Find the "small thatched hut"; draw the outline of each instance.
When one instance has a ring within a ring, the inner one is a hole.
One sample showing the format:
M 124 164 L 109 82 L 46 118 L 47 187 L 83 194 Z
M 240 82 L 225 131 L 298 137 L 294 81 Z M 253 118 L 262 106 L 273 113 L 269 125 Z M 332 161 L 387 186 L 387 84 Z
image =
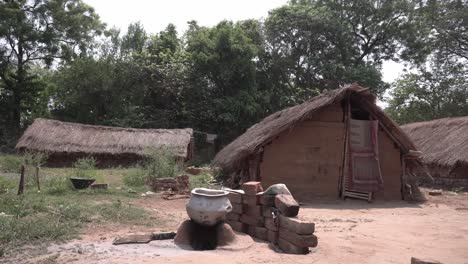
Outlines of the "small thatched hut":
M 265 187 L 277 183 L 285 183 L 298 200 L 307 201 L 318 197 L 335 198 L 347 196 L 368 199 L 392 199 L 411 198 L 405 194 L 414 194 L 420 190 L 407 179 L 407 165 L 418 163 L 418 159 L 408 159 L 416 148 L 402 130 L 375 104 L 376 98 L 369 90 L 355 84 L 324 93 L 302 104 L 282 110 L 267 117 L 259 123 L 253 126 L 219 152 L 214 159 L 213 165 L 221 167 L 231 177 L 228 181 L 234 186 L 249 180 L 261 181 Z
M 419 149 L 423 152 L 422 160 L 426 165 L 434 179 L 436 184 L 468 186 L 468 116 L 464 117 L 446 118 L 424 122 L 419 122 L 405 125 L 401 127 L 414 142 Z M 424 175 L 420 171 L 417 175 Z
M 180 161 L 191 160 L 193 153 L 193 130 L 189 128 L 185 129 L 140 129 L 87 125 L 38 118 L 28 128 L 20 139 L 15 148 L 20 152 L 27 151 L 44 151 L 49 153 L 49 157 L 48 164 L 52 166 L 67 166 L 73 163 L 76 159 L 86 156 L 93 156 L 97 161 L 98 166 L 103 167 L 121 165 L 129 165 L 140 160 L 149 148 L 156 148 L 165 147 Z

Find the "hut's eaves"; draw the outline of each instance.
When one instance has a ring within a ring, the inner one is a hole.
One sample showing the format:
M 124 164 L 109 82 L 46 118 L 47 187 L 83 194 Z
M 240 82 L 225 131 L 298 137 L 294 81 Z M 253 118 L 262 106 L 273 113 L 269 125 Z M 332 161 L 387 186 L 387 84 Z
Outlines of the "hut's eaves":
M 375 96 L 367 89 L 355 84 L 351 84 L 338 89 L 327 92 L 313 98 L 306 102 L 280 111 L 272 114 L 250 128 L 243 134 L 221 150 L 214 159 L 213 164 L 229 171 L 235 170 L 251 155 L 257 152 L 266 144 L 270 142 L 281 133 L 290 129 L 300 122 L 309 119 L 320 110 L 330 105 L 340 102 L 347 97 L 352 96 L 358 99 L 360 105 L 370 112 L 391 135 L 392 139 L 398 144 L 405 154 L 410 150 L 417 150 L 411 141 L 393 120 L 390 119 L 375 103 Z
M 166 147 L 177 157 L 187 158 L 188 146 L 192 139 L 193 130 L 189 128 L 183 129 L 139 129 L 88 125 L 38 118 L 28 128 L 18 142 L 16 146 L 17 150 L 22 151 L 26 150 L 65 153 L 111 154 L 132 154 L 143 155 L 148 148 L 153 148 Z
M 464 164 L 468 164 L 468 116 L 463 117 L 447 118 L 439 119 L 430 121 L 413 123 L 405 125 L 401 127 L 423 153 L 422 159 L 424 163 L 428 165 L 445 166 L 451 167 L 460 163 Z

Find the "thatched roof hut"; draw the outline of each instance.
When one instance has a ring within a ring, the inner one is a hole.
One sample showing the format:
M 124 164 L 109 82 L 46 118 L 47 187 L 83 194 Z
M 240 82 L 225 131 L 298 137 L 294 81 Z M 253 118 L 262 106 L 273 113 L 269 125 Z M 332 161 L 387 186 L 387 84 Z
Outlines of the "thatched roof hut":
M 120 164 L 125 165 L 133 162 L 143 157 L 148 148 L 155 148 L 166 147 L 178 160 L 187 160 L 192 158 L 192 153 L 193 149 L 192 142 L 193 130 L 189 128 L 183 129 L 141 129 L 101 126 L 88 125 L 38 118 L 28 128 L 20 139 L 16 146 L 17 151 L 45 151 L 52 155 L 50 162 L 57 165 L 64 164 L 68 164 L 70 161 L 82 156 L 93 156 L 97 158 L 100 165 L 104 165 L 109 162 Z
M 300 196 L 307 197 L 311 190 L 324 191 L 319 182 L 312 183 L 310 177 L 322 178 L 321 182 L 330 181 L 329 191 L 338 197 L 337 189 L 343 189 L 341 183 L 337 186 L 343 174 L 343 167 L 345 148 L 348 132 L 348 120 L 352 118 L 366 120 L 378 120 L 380 131 L 379 135 L 383 174 L 388 174 L 387 181 L 396 181 L 394 191 L 399 194 L 401 188 L 400 179 L 404 173 L 404 163 L 400 159 L 405 155 L 417 149 L 413 143 L 394 121 L 393 121 L 375 104 L 376 98 L 369 90 L 354 84 L 326 92 L 303 103 L 272 114 L 253 126 L 219 152 L 213 161 L 213 165 L 220 167 L 231 176 L 230 182 L 235 185 L 247 180 L 261 180 L 268 184 L 282 182 L 290 185 L 293 190 Z
M 464 117 L 446 118 L 429 121 L 408 124 L 401 127 L 410 137 L 414 141 L 416 145 L 423 153 L 422 160 L 428 167 L 433 177 L 438 181 L 442 178 L 447 178 L 445 182 L 464 182 L 464 185 L 468 186 L 468 116 Z M 467 179 L 465 180 L 449 180 L 451 179 Z

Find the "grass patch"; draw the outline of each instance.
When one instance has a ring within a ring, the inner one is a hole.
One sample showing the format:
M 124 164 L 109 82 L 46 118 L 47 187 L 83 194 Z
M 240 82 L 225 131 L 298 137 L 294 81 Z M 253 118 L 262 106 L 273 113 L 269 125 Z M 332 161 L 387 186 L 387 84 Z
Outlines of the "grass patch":
M 135 187 L 142 186 L 146 183 L 147 173 L 140 167 L 134 167 L 136 168 L 128 169 L 126 174 L 122 177 L 123 182 L 126 186 Z
M 0 155 L 0 172 L 9 173 L 20 173 L 20 168 L 23 162 L 23 158 L 22 156 L 14 155 Z
M 154 224 L 157 220 L 150 216 L 146 210 L 132 205 L 128 202 L 130 194 L 123 191 L 113 190 L 104 193 L 90 190 L 82 191 L 72 191 L 68 190 L 58 195 L 49 195 L 49 192 L 29 192 L 21 196 L 9 193 L 0 196 L 0 239 L 0 247 L 8 251 L 20 245 L 42 241 L 63 240 L 75 238 L 78 233 L 80 227 L 87 223 L 104 224 L 109 222 L 136 225 L 147 225 Z

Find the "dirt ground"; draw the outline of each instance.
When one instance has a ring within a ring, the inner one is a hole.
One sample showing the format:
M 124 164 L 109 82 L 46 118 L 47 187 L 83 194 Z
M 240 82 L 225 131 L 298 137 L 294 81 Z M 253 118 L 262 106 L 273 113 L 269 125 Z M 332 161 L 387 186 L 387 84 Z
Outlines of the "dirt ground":
M 157 196 L 138 199 L 134 204 L 143 206 L 158 216 L 166 219 L 163 223 L 153 227 L 126 227 L 116 226 L 96 227 L 90 226 L 84 230 L 80 240 L 74 240 L 67 243 L 37 246 L 25 248 L 15 259 L 3 260 L 9 263 L 184 263 L 340 263 L 410 263 L 410 257 L 427 258 L 447 263 L 468 263 L 468 193 L 460 193 L 444 192 L 443 196 L 428 196 L 428 202 L 420 204 L 408 203 L 403 201 L 391 202 L 375 202 L 370 204 L 357 200 L 335 201 L 324 201 L 303 205 L 300 212 L 300 218 L 310 220 L 316 223 L 316 234 L 320 240 L 318 246 L 309 255 L 290 255 L 281 253 L 273 246 L 261 241 L 254 241 L 246 235 L 240 235 L 235 245 L 213 251 L 197 252 L 177 247 L 170 241 L 156 241 L 146 244 L 113 246 L 112 241 L 117 235 L 155 231 L 175 231 L 179 223 L 186 219 L 185 206 L 187 199 L 167 201 Z

